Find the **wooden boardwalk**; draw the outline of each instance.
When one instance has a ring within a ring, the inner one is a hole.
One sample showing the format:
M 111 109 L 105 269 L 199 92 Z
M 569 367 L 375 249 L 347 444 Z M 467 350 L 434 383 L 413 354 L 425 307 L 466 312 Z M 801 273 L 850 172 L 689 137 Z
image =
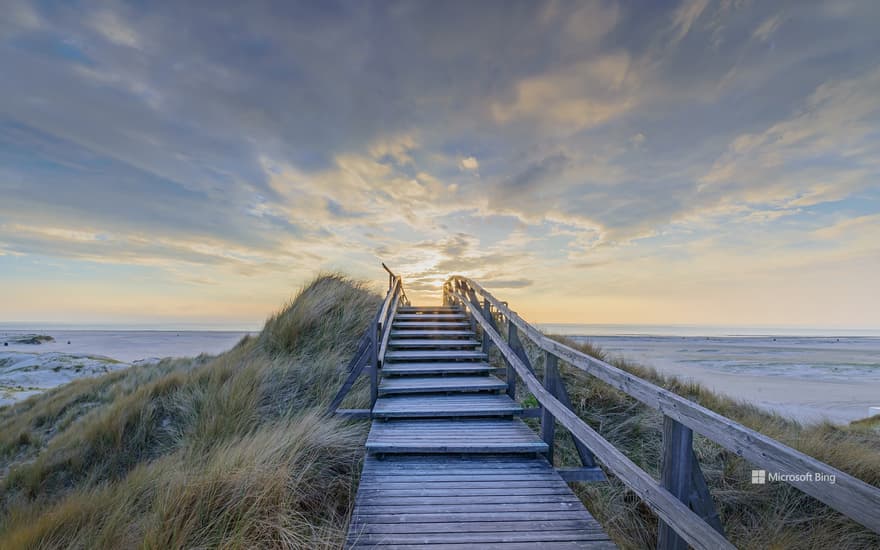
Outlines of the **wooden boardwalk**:
M 789 484 L 873 531 L 880 534 L 880 489 L 668 390 L 543 334 L 475 281 L 455 274 L 443 284 L 443 307 L 411 307 L 401 279 L 382 264 L 389 273 L 389 290 L 347 368 L 348 375 L 328 407 L 328 413 L 373 421 L 366 445 L 367 453 L 346 544 L 347 548 L 412 549 L 614 548 L 613 544 L 570 489 L 568 482 L 602 482 L 611 474 L 657 515 L 658 550 L 733 550 L 692 443 L 697 433 L 762 469 L 790 477 Z M 664 418 L 659 480 L 640 467 L 580 417 L 573 408 L 561 369 L 576 369 L 656 410 Z M 581 466 L 555 469 L 552 464 L 557 428 L 564 429 L 573 439 Z M 370 409 L 347 409 L 341 405 L 361 374 L 370 376 Z M 538 405 L 524 408 L 514 400 L 519 383 Z M 504 380 L 499 379 L 486 354 L 491 350 L 503 358 Z M 803 471 L 836 480 L 832 483 L 814 483 L 801 480 Z M 540 437 L 520 419 L 540 418 Z
M 555 549 L 614 548 L 608 537 L 544 456 L 549 446 L 518 417 L 524 409 L 504 392 L 509 385 L 496 377 L 478 343 L 467 316 L 457 307 L 407 307 L 397 308 L 383 358 L 377 399 L 372 410 L 372 426 L 366 444 L 367 452 L 346 545 L 353 549 L 470 548 L 505 549 L 546 548 Z

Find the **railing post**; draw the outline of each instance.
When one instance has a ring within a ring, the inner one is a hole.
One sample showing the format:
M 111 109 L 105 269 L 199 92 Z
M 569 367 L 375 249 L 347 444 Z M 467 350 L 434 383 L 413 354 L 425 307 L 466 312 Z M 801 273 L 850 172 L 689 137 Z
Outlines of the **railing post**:
M 689 504 L 691 483 L 694 465 L 694 455 L 692 447 L 693 439 L 693 434 L 692 430 L 673 419 L 664 415 L 663 432 L 663 450 L 661 472 L 661 484 L 677 498 L 685 504 Z M 658 532 L 658 550 L 686 550 L 688 546 L 684 539 L 677 534 L 670 526 L 660 521 Z
M 553 466 L 554 456 L 555 424 L 555 418 L 547 408 L 542 406 L 541 417 L 541 433 L 543 441 L 548 445 L 547 459 Z M 558 373 L 558 366 L 557 357 L 548 352 L 545 352 L 545 368 L 543 384 L 546 389 L 555 397 L 556 393 Z
M 509 360 L 505 359 L 507 367 L 506 368 L 507 392 L 511 399 L 516 400 L 516 373 L 512 364 Z M 514 341 L 517 337 L 517 328 L 513 323 L 508 320 L 508 342 Z
M 487 354 L 490 352 L 492 343 L 490 338 L 485 328 L 482 328 L 482 345 L 481 349 L 483 353 Z M 484 298 L 483 302 L 482 313 L 484 317 L 489 323 L 491 318 L 491 306 L 488 300 Z
M 379 334 L 379 326 L 378 320 L 372 324 L 371 331 L 371 344 L 370 367 L 370 408 L 372 409 L 378 397 L 378 350 L 380 337 Z

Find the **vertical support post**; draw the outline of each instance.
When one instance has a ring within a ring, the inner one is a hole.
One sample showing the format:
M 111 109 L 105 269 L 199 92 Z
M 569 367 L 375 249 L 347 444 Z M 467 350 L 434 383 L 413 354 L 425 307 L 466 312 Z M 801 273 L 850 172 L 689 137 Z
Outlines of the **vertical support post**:
M 693 440 L 693 433 L 691 429 L 681 424 L 668 416 L 664 416 L 663 433 L 663 450 L 661 472 L 661 484 L 677 498 L 688 506 L 690 499 L 690 491 L 694 465 Z M 660 521 L 658 533 L 658 550 L 687 550 L 688 545 L 670 526 Z
M 379 332 L 379 326 L 378 319 L 371 326 L 371 333 L 370 372 L 370 408 L 372 409 L 378 397 L 378 351 L 380 339 Z
M 543 441 L 548 445 L 547 459 L 553 466 L 554 456 L 555 424 L 555 418 L 551 412 L 546 408 L 542 406 L 541 417 L 541 433 Z M 548 352 L 545 352 L 545 367 L 543 385 L 552 395 L 556 396 L 557 381 L 558 375 L 558 361 L 556 356 Z
M 481 328 L 482 334 L 482 345 L 481 349 L 483 353 L 487 354 L 490 352 L 492 343 L 490 338 L 485 328 Z M 484 318 L 490 323 L 491 315 L 491 307 L 489 302 L 486 298 L 483 301 L 482 313 Z
M 507 367 L 506 369 L 507 389 L 507 394 L 515 401 L 516 389 L 516 374 L 512 364 L 507 360 L 505 359 Z M 508 343 L 512 342 L 518 338 L 517 333 L 517 328 L 513 323 L 508 320 Z

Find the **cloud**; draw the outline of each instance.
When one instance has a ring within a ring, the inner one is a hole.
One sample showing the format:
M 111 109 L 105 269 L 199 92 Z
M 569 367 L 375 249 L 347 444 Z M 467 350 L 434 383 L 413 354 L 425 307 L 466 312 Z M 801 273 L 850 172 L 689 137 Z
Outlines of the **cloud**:
M 757 39 L 764 42 L 768 41 L 771 35 L 778 29 L 782 22 L 782 19 L 780 15 L 775 15 L 768 18 L 755 29 L 753 36 Z
M 135 29 L 122 19 L 115 14 L 109 11 L 103 11 L 94 15 L 91 21 L 91 26 L 106 39 L 115 44 L 132 48 L 142 48 L 142 41 Z
M 880 102 L 871 91 L 880 87 L 880 67 L 857 78 L 826 82 L 817 87 L 795 114 L 757 133 L 742 134 L 734 139 L 727 150 L 701 179 L 701 189 L 708 194 L 723 196 L 726 201 L 738 199 L 751 202 L 778 203 L 804 207 L 841 199 L 860 189 L 864 189 L 880 171 L 876 161 L 880 151 L 880 137 L 875 135 L 875 125 L 880 119 Z
M 469 156 L 461 159 L 459 163 L 459 167 L 463 170 L 470 171 L 477 171 L 479 168 L 479 163 L 475 157 Z
M 601 124 L 632 109 L 636 104 L 639 76 L 632 66 L 630 56 L 625 52 L 599 55 L 546 74 L 525 78 L 516 83 L 511 100 L 496 101 L 492 103 L 492 113 L 496 121 L 502 124 L 521 119 L 534 120 L 540 123 L 577 130 Z
M 684 38 L 689 32 L 691 28 L 709 4 L 709 0 L 683 0 L 672 16 L 673 43 L 678 42 Z
M 0 70 L 17 78 L 0 79 L 0 243 L 4 273 L 19 271 L 26 262 L 55 261 L 72 270 L 92 263 L 109 272 L 121 267 L 178 281 L 248 286 L 245 280 L 289 284 L 303 272 L 336 268 L 372 278 L 379 257 L 398 267 L 427 298 L 453 270 L 505 284 L 566 285 L 577 295 L 587 295 L 583 268 L 595 279 L 614 276 L 620 281 L 674 280 L 670 251 L 691 254 L 694 269 L 712 275 L 710 248 L 734 245 L 711 236 L 736 229 L 745 238 L 767 237 L 768 246 L 752 246 L 755 266 L 797 250 L 805 242 L 850 258 L 870 248 L 843 232 L 816 231 L 877 210 L 878 126 L 875 2 L 855 2 L 843 8 L 809 3 L 799 7 L 797 27 L 768 3 L 686 1 L 673 6 L 660 3 L 636 10 L 616 1 L 527 3 L 512 11 L 490 3 L 351 4 L 332 11 L 292 3 L 222 3 L 208 11 L 195 4 L 81 6 L 77 11 L 14 1 L 0 24 Z

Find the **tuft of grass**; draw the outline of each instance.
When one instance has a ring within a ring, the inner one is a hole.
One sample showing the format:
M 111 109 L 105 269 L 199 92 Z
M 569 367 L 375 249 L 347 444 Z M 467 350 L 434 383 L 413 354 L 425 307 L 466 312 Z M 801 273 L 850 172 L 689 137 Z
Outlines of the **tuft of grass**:
M 702 436 L 695 435 L 694 448 L 729 540 L 739 548 L 754 549 L 777 548 L 821 549 L 834 548 L 860 549 L 880 548 L 879 536 L 785 483 L 751 485 L 750 463 Z M 828 423 L 805 426 L 746 403 L 715 394 L 698 384 L 677 379 L 620 358 L 609 358 L 599 347 L 560 336 L 550 336 L 567 345 L 598 358 L 691 400 L 874 485 L 880 485 L 880 438 L 876 435 L 880 422 L 870 418 L 844 427 Z M 662 451 L 662 414 L 576 368 L 559 363 L 575 412 L 640 467 L 659 480 Z M 572 485 L 574 490 L 616 543 L 627 549 L 656 547 L 657 516 L 630 490 L 606 470 L 609 482 Z M 580 464 L 571 436 L 564 430 L 556 430 L 556 466 L 575 466 Z M 543 354 L 527 342 L 527 352 L 540 377 L 543 369 Z M 520 400 L 528 400 L 530 395 L 519 395 Z
M 69 548 L 110 548 L 142 546 L 146 548 L 231 547 L 331 548 L 342 544 L 367 426 L 326 417 L 322 412 L 345 376 L 344 367 L 380 301 L 361 284 L 335 274 L 318 276 L 280 311 L 270 318 L 260 336 L 244 338 L 229 351 L 216 357 L 168 360 L 73 383 L 0 410 L 0 423 L 12 428 L 0 434 L 0 548 L 62 547 Z M 355 401 L 367 401 L 363 390 L 350 397 Z

